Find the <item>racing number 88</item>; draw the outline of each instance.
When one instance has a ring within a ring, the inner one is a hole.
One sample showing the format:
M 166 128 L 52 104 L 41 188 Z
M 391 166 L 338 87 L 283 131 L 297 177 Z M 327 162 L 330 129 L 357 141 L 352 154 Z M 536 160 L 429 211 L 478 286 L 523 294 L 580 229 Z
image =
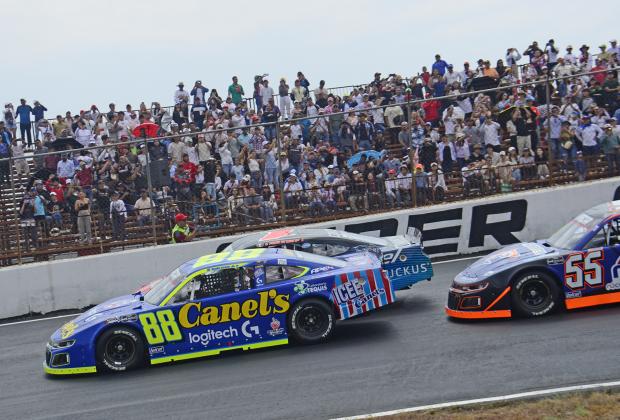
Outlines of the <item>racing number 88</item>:
M 160 344 L 166 341 L 171 342 L 181 340 L 182 336 L 173 314 L 171 310 L 165 310 L 154 313 L 145 313 L 138 315 L 143 328 L 144 333 L 149 344 Z

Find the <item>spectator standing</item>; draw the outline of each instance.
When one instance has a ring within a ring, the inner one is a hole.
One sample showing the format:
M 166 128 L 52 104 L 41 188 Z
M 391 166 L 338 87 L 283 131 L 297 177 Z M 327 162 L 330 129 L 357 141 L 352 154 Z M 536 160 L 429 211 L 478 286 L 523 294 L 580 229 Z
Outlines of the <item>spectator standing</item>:
M 38 125 L 38 123 L 45 119 L 44 113 L 49 110 L 38 101 L 36 99 L 34 102 L 34 106 L 32 112 L 32 113 L 34 117 L 35 125 Z
M 91 224 L 90 201 L 86 196 L 85 192 L 80 192 L 77 199 L 74 204 L 74 209 L 77 216 L 77 225 L 80 243 L 91 243 L 92 239 L 91 230 Z
M 228 88 L 228 96 L 231 97 L 232 101 L 235 105 L 239 105 L 243 99 L 243 95 L 245 95 L 243 88 L 238 82 L 238 77 L 233 75 L 232 80 L 232 84 Z
M 435 61 L 432 65 L 431 72 L 434 72 L 434 69 L 438 71 L 439 75 L 443 76 L 445 73 L 448 66 L 448 63 L 444 60 L 442 60 L 440 55 L 436 53 L 435 57 Z
M 261 101 L 264 107 L 268 104 L 270 99 L 273 99 L 274 94 L 274 90 L 269 86 L 268 81 L 269 80 L 264 79 L 261 86 L 260 87 L 260 91 Z
M 292 117 L 291 106 L 291 100 L 289 92 L 289 86 L 284 78 L 281 78 L 279 88 L 279 108 L 282 114 L 282 119 L 288 119 Z
M 184 90 L 184 84 L 183 82 L 179 82 L 177 86 L 179 88 L 175 91 L 174 98 L 174 102 L 175 104 L 179 104 L 182 102 L 188 103 L 189 101 L 189 94 L 188 92 Z
M 112 223 L 112 240 L 125 240 L 125 222 L 127 214 L 126 207 L 124 201 L 120 199 L 119 193 L 115 191 L 112 193 L 110 205 L 110 215 Z
M 598 139 L 603 133 L 599 126 L 591 123 L 589 116 L 584 116 L 582 120 L 583 121 L 583 125 L 577 129 L 576 133 L 577 137 L 581 140 L 582 144 L 583 156 L 592 156 L 597 153 L 599 148 L 598 143 Z
M 155 206 L 153 202 L 149 196 L 147 191 L 142 189 L 140 198 L 134 203 L 134 209 L 137 213 L 137 221 L 139 226 L 145 226 L 150 222 L 151 218 L 151 212 Z
M 20 119 L 20 132 L 22 143 L 26 137 L 27 139 L 28 148 L 32 147 L 32 134 L 31 115 L 33 112 L 33 108 L 27 104 L 25 99 L 20 99 L 20 106 L 17 107 L 16 112 L 17 117 Z
M 6 129 L 10 131 L 13 137 L 17 136 L 16 135 L 16 116 L 15 111 L 11 103 L 6 103 L 3 113 L 3 120 Z
M 604 124 L 604 131 L 600 138 L 600 142 L 601 150 L 605 155 L 607 161 L 608 167 L 608 172 L 610 176 L 614 175 L 618 170 L 618 149 L 620 146 L 620 139 L 617 134 L 613 133 L 611 124 Z
M 13 161 L 15 169 L 18 175 L 24 174 L 22 175 L 28 176 L 30 172 L 28 163 L 24 157 L 25 157 L 23 144 L 18 144 L 17 139 L 13 139 L 11 147 L 11 154 L 14 159 Z
M 201 104 L 205 105 L 205 96 L 209 89 L 202 85 L 202 84 L 201 80 L 197 80 L 193 88 L 190 93 L 194 98 L 194 102 L 197 97 L 199 99 Z
M 328 98 L 329 92 L 327 88 L 325 88 L 325 81 L 321 80 L 319 84 L 319 87 L 314 90 L 315 102 L 319 107 L 323 108 L 327 106 L 328 104 Z

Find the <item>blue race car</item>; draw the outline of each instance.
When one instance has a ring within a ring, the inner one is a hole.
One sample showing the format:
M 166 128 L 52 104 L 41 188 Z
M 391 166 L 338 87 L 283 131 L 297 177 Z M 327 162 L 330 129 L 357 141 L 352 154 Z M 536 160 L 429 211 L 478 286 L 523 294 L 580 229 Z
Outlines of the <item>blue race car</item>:
M 596 206 L 580 214 L 546 240 L 509 245 L 482 258 L 457 275 L 450 288 L 446 312 L 449 316 L 457 318 L 501 318 L 510 317 L 514 314 L 528 317 L 543 316 L 563 306 L 567 309 L 572 309 L 620 302 L 620 200 Z
M 328 339 L 333 332 L 335 320 L 344 320 L 392 303 L 394 299 L 394 290 L 378 259 L 371 253 L 359 253 L 338 259 L 284 249 L 250 249 L 206 255 L 183 264 L 154 285 L 146 294 L 137 293 L 113 299 L 96 306 L 64 325 L 53 334 L 47 345 L 44 369 L 48 374 L 76 374 L 103 371 L 124 371 L 147 363 L 156 364 L 218 354 L 224 350 L 258 348 L 287 344 L 290 338 L 300 343 L 316 343 Z
M 418 282 L 431 279 L 433 275 L 433 268 L 429 257 L 424 253 L 419 230 L 413 229 L 406 235 L 379 238 L 331 229 L 307 228 L 287 228 L 265 232 L 245 235 L 228 246 L 225 250 L 230 251 L 253 248 L 284 248 L 302 251 L 330 257 L 336 257 L 362 251 L 375 252 L 382 262 L 390 280 L 396 290 L 406 289 Z

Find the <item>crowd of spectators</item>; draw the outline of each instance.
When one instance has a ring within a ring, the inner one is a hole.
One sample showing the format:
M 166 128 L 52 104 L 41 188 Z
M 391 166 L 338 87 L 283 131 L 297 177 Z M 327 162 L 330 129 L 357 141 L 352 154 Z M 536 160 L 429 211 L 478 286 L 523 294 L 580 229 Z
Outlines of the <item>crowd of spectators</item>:
M 559 48 L 552 39 L 543 47 L 534 42 L 522 52 L 512 47 L 493 67 L 488 59 L 456 66 L 437 55 L 431 66 L 410 77 L 377 73 L 369 83 L 352 89 L 342 97 L 328 90 L 323 80 L 314 88 L 301 71 L 292 82 L 282 78 L 273 89 L 265 75 L 255 77 L 252 88 L 246 91 L 235 76 L 223 95 L 197 80 L 190 90 L 180 81 L 173 95 L 174 105 L 167 108 L 158 103 L 120 110 L 112 102 L 104 112 L 95 105 L 76 114 L 69 112 L 50 121 L 45 118 L 46 107 L 36 100 L 32 108 L 23 98 L 17 108 L 7 102 L 0 126 L 0 159 L 12 156 L 15 173 L 30 178 L 19 211 L 26 237 L 36 244 L 37 231 L 56 232 L 72 228 L 84 243 L 92 240 L 90 216 L 97 211 L 111 224 L 113 239 L 125 239 L 124 222 L 133 213 L 142 227 L 151 222 L 157 206 L 159 214 L 187 213 L 198 226 L 218 226 L 223 216 L 241 225 L 275 222 L 282 202 L 287 210 L 305 209 L 310 215 L 319 216 L 343 210 L 362 211 L 443 201 L 447 192 L 447 177 L 459 177 L 466 195 L 475 190 L 491 192 L 509 191 L 522 181 L 550 177 L 549 159 L 558 160 L 562 171 L 574 171 L 583 180 L 589 156 L 606 156 L 610 174 L 618 172 L 618 149 L 620 142 L 617 62 L 620 50 L 616 41 L 600 45 L 598 55 L 591 54 L 589 46 Z M 166 175 L 148 194 L 147 163 L 166 166 Z M 7 160 L 0 162 L 0 183 L 9 183 L 11 169 Z M 476 92 L 489 87 L 506 87 L 495 92 Z M 146 137 L 161 137 L 138 143 L 130 141 Z M 607 70 L 587 76 L 580 73 Z M 64 224 L 70 214 L 71 227 Z M 553 76 L 569 78 L 550 81 Z

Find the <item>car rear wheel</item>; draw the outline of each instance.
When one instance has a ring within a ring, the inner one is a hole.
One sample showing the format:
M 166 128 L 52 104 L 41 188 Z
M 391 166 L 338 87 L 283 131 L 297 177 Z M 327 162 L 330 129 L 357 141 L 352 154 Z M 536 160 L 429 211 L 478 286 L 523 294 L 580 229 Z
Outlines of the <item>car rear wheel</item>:
M 288 318 L 289 329 L 289 333 L 295 341 L 305 344 L 312 344 L 326 341 L 332 335 L 335 320 L 331 306 L 321 299 L 309 298 L 296 303 L 293 307 Z
M 98 340 L 96 348 L 97 352 L 97 360 L 100 366 L 109 371 L 118 372 L 133 369 L 144 364 L 144 342 L 141 336 L 135 330 L 124 327 L 110 328 L 102 334 Z
M 513 308 L 517 315 L 528 317 L 535 317 L 545 315 L 554 311 L 559 306 L 560 298 L 559 289 L 557 285 L 549 275 L 541 272 L 530 272 L 519 276 L 513 283 L 511 294 Z

